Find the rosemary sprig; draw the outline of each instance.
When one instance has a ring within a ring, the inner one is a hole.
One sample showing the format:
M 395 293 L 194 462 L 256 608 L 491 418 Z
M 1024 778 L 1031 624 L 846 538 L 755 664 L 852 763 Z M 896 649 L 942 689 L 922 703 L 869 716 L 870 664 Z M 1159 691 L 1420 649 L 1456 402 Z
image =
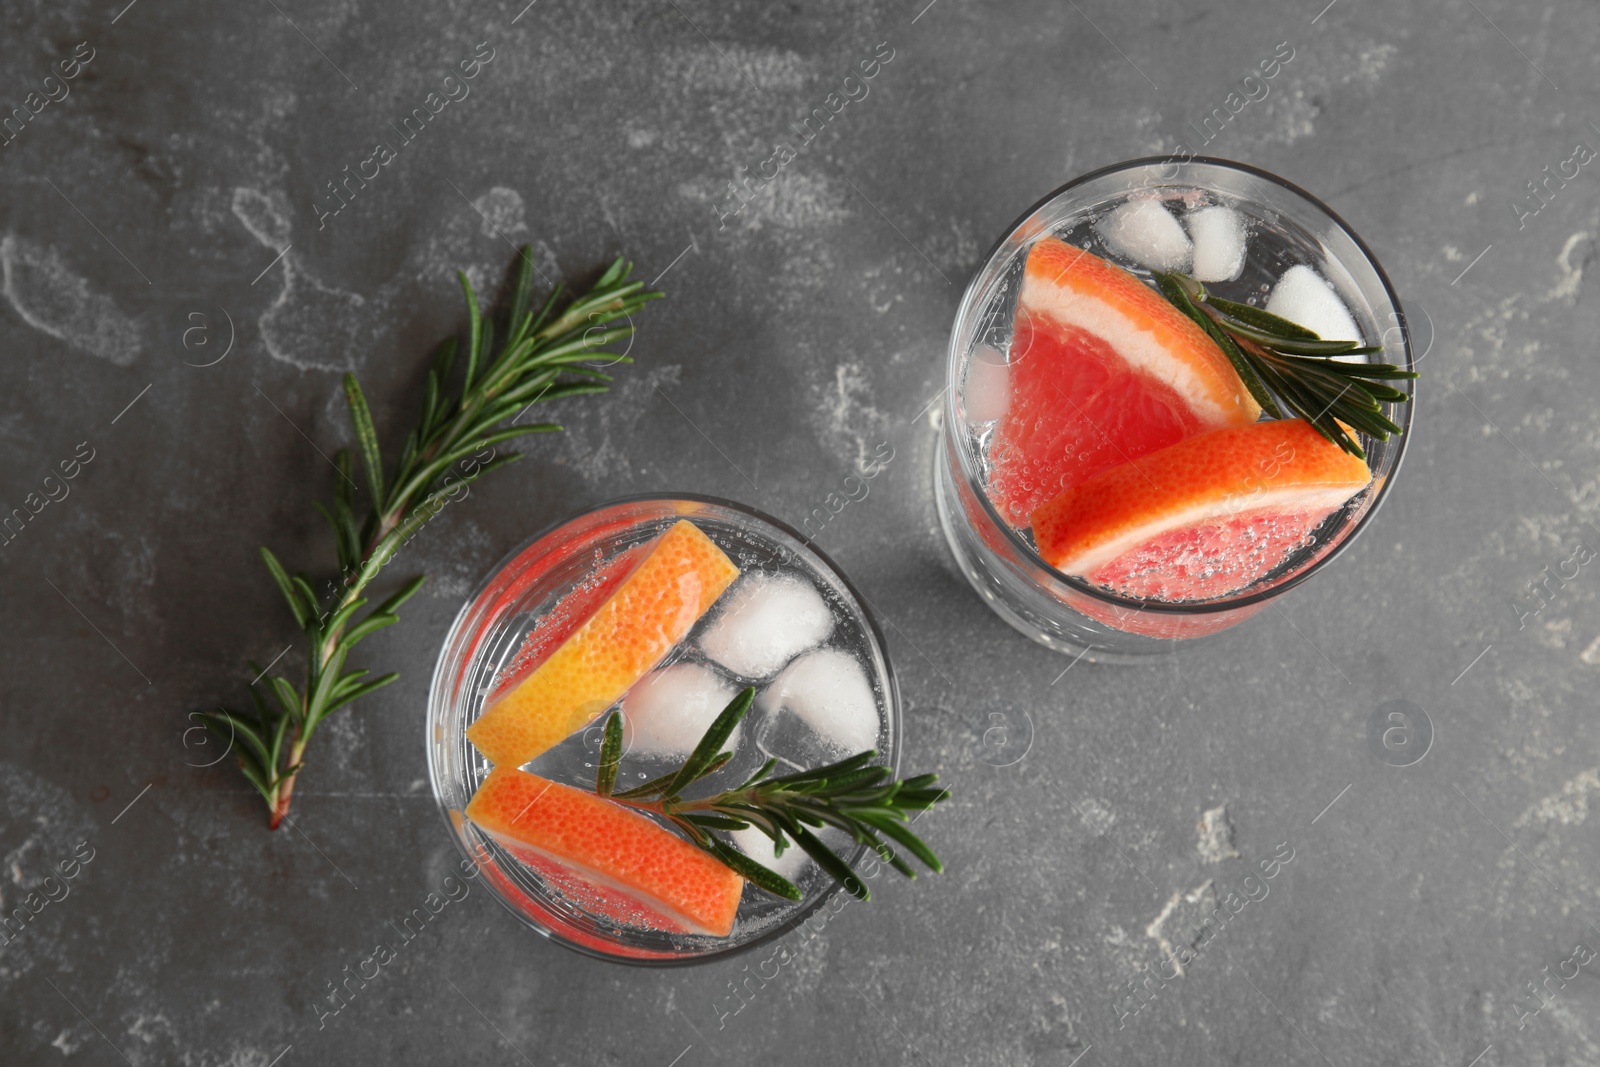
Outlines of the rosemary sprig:
M 802 895 L 795 885 L 712 834 L 755 826 L 773 840 L 775 853 L 780 856 L 792 842 L 812 857 L 827 874 L 860 900 L 870 900 L 870 892 L 846 861 L 824 844 L 811 830 L 831 826 L 848 833 L 856 842 L 871 846 L 881 858 L 906 877 L 915 878 L 917 873 L 891 845 L 898 845 L 936 873 L 943 873 L 942 862 L 908 827 L 908 812 L 928 810 L 951 795 L 935 785 L 938 775 L 929 774 L 896 781 L 887 767 L 872 765 L 878 754 L 870 750 L 821 768 L 771 778 L 777 760 L 772 758 L 739 786 L 701 799 L 684 799 L 684 789 L 722 769 L 734 755 L 721 749 L 752 704 L 756 691 L 753 687 L 742 690 L 723 710 L 679 769 L 626 791 L 613 792 L 622 748 L 621 713 L 613 712 L 606 722 L 596 784 L 598 794 L 667 819 L 695 844 L 752 883 L 781 898 L 799 901 Z
M 368 680 L 366 669 L 345 670 L 348 653 L 363 638 L 398 621 L 397 609 L 423 585 L 419 575 L 357 620 L 368 599 L 362 593 L 404 544 L 467 485 L 522 457 L 520 453 L 496 454 L 497 447 L 519 436 L 561 430 L 556 423 L 518 424 L 519 416 L 535 403 L 606 391 L 612 376 L 582 363 L 606 355 L 608 364 L 632 362 L 626 355 L 601 351 L 633 333 L 632 323 L 613 325 L 662 295 L 628 279 L 632 264 L 619 257 L 587 292 L 568 300 L 559 285 L 536 312 L 531 306 L 532 251 L 526 245 L 519 253 L 520 264 L 501 343 L 494 347 L 494 320 L 483 316 L 467 275 L 457 272 L 470 312 L 463 371 L 457 384 L 450 384 L 459 344 L 453 336 L 442 343 L 427 377 L 419 422 L 406 438 L 393 468 L 385 468 L 368 403 L 354 374 L 344 375 L 343 386 L 365 474 L 366 515 L 358 522 L 355 464 L 348 450 L 338 452 L 333 508 L 315 504 L 332 528 L 341 576 L 320 596 L 304 573 L 291 576 L 269 549 L 262 547 L 259 554 L 309 642 L 305 680 L 302 688 L 251 663 L 254 714 L 222 708 L 196 713 L 209 731 L 231 747 L 240 768 L 268 804 L 272 830 L 285 818 L 309 740 L 326 715 L 395 680 L 394 672 Z
M 1310 423 L 1324 438 L 1363 460 L 1367 455 L 1348 430 L 1358 430 L 1382 441 L 1404 430 L 1386 416 L 1384 404 L 1408 402 L 1411 395 L 1382 381 L 1416 378 L 1418 373 L 1387 364 L 1343 360 L 1335 357 L 1372 355 L 1383 351 L 1383 346 L 1321 339 L 1315 332 L 1261 309 L 1212 295 L 1192 276 L 1155 272 L 1154 277 L 1161 295 L 1202 328 L 1225 353 L 1256 401 L 1269 416 L 1285 417 L 1279 402 Z

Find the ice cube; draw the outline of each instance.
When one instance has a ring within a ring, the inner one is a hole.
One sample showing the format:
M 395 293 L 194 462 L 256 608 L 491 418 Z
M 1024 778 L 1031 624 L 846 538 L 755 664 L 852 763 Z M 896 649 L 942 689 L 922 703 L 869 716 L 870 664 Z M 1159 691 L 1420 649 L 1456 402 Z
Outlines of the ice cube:
M 800 653 L 820 645 L 832 632 L 835 618 L 823 597 L 810 583 L 791 575 L 754 571 L 745 575 L 730 593 L 723 609 L 700 639 L 701 649 L 714 661 L 740 677 L 756 680 L 769 678 Z
M 650 757 L 683 756 L 692 751 L 711 724 L 737 693 L 735 688 L 711 669 L 699 664 L 677 664 L 653 673 L 634 686 L 623 699 L 625 754 Z M 725 750 L 736 750 L 740 728 L 736 728 L 725 746 Z
M 1210 206 L 1191 213 L 1187 218 L 1189 231 L 1194 243 L 1192 276 L 1203 282 L 1231 281 L 1237 278 L 1243 270 L 1246 248 L 1244 223 L 1238 212 L 1224 206 Z
M 969 422 L 976 424 L 1001 418 L 1006 412 L 1009 402 L 1009 368 L 1003 355 L 990 345 L 984 344 L 975 349 L 969 362 L 965 387 L 962 393 L 962 400 Z
M 1297 264 L 1285 273 L 1274 288 L 1266 306 L 1267 311 L 1314 331 L 1324 340 L 1362 341 L 1360 331 L 1348 310 L 1330 285 L 1313 268 Z
M 1185 269 L 1190 259 L 1193 244 L 1177 220 L 1159 200 L 1143 200 L 1124 204 L 1097 223 L 1096 229 L 1113 251 L 1144 266 L 1163 271 L 1176 271 Z
M 760 695 L 764 708 L 774 715 L 785 708 L 802 721 L 840 758 L 876 748 L 880 724 L 876 697 L 865 671 L 855 657 L 838 649 L 822 649 L 805 655 L 788 666 Z
M 753 860 L 792 882 L 812 861 L 808 855 L 791 840 L 781 857 L 774 856 L 774 842 L 762 831 L 752 826 L 743 830 L 731 831 L 730 835 L 738 849 Z

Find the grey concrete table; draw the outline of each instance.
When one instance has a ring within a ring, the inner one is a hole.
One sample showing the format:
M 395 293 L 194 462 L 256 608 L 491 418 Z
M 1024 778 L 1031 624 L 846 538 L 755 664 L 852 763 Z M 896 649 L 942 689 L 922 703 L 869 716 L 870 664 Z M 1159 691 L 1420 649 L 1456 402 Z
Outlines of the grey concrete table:
M 0 259 L 0 511 L 39 508 L 0 548 L 5 692 L 0 704 L 0 895 L 9 914 L 56 871 L 49 901 L 0 947 L 0 1062 L 219 1065 L 412 1063 L 667 1064 L 857 1062 L 900 1064 L 1600 1064 L 1596 824 L 1600 611 L 1594 567 L 1600 471 L 1595 292 L 1596 15 L 1580 3 L 1272 4 L 678 3 L 352 3 L 72 0 L 10 4 L 3 39 Z M 666 489 L 724 494 L 798 522 L 881 444 L 895 460 L 819 537 L 887 618 L 907 705 L 907 765 L 941 772 L 957 796 L 925 825 L 950 870 L 839 911 L 820 935 L 701 969 L 658 971 L 606 966 L 545 943 L 477 891 L 446 909 L 335 1016 L 315 1005 L 440 884 L 455 859 L 426 785 L 421 716 L 430 666 L 463 589 L 536 528 L 609 496 Z M 936 527 L 929 486 L 943 343 L 960 289 L 988 245 L 1028 203 L 1088 168 L 1179 146 L 1263 165 L 1321 194 L 1373 243 L 1418 322 L 1424 374 L 1404 481 L 1372 528 L 1327 575 L 1216 643 L 1136 670 L 1077 664 L 1026 642 L 983 609 L 955 571 Z M 616 393 L 562 406 L 567 431 L 439 517 L 407 549 L 406 567 L 438 578 L 362 656 L 402 681 L 327 724 L 296 795 L 296 827 L 267 833 L 260 804 L 226 763 L 206 769 L 186 712 L 243 694 L 244 659 L 278 656 L 293 630 L 254 553 L 264 543 L 300 565 L 332 566 L 312 501 L 329 493 L 328 454 L 349 440 L 335 372 L 359 370 L 390 440 L 409 427 L 430 346 L 463 323 L 453 267 L 491 288 L 524 240 L 549 278 L 584 279 L 620 251 L 671 295 L 649 310 Z M 877 75 L 747 198 L 730 192 L 874 56 Z M 1395 700 L 1434 738 L 1422 762 L 1393 767 L 1367 741 L 1369 719 Z M 1293 52 L 1263 95 L 1242 78 L 1278 51 Z

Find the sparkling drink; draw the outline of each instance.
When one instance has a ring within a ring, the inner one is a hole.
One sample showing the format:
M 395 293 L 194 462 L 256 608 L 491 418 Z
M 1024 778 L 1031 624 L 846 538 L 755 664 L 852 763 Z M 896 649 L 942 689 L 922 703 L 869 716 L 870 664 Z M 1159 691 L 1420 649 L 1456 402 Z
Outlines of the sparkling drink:
M 1372 360 L 1411 368 L 1413 358 L 1399 302 L 1370 252 L 1331 211 L 1303 192 L 1266 172 L 1221 160 L 1137 160 L 1086 176 L 1062 188 L 1033 209 L 1003 238 L 972 281 L 959 308 L 949 347 L 944 439 L 935 474 L 938 514 L 963 574 L 996 612 L 1024 634 L 1059 651 L 1113 661 L 1138 659 L 1237 624 L 1327 564 L 1368 521 L 1391 484 L 1407 439 L 1402 433 L 1381 441 L 1362 435 L 1372 480 L 1290 545 L 1274 544 L 1279 516 L 1271 509 L 1251 509 L 1253 495 L 1272 485 L 1287 446 L 1263 456 L 1254 493 L 1236 495 L 1237 521 L 1210 529 L 1185 582 L 1165 581 L 1160 566 L 1071 573 L 1049 565 L 1034 532 L 1041 505 L 1065 489 L 1044 460 L 1062 451 L 1087 477 L 1120 465 L 1135 479 L 1146 454 L 1226 425 L 1254 423 L 1259 408 L 1242 392 L 1230 401 L 1243 405 L 1201 426 L 1173 389 L 1133 373 L 1127 396 L 1111 402 L 1097 378 L 1101 408 L 1085 410 L 1055 382 L 1031 383 L 1035 396 L 1018 400 L 1040 358 L 1036 317 L 1018 311 L 1026 271 L 1037 273 L 1041 249 L 1085 250 L 1149 283 L 1156 270 L 1193 273 L 1211 294 L 1290 318 L 1324 337 L 1384 346 Z M 1224 573 L 1264 545 L 1272 547 L 1270 570 L 1218 596 L 1195 592 L 1224 585 Z M 1103 329 L 1090 315 L 1073 356 L 1092 366 Z M 1412 404 L 1395 404 L 1388 416 L 1407 429 Z M 1199 400 L 1216 407 L 1202 386 L 1180 379 L 1173 388 L 1200 389 Z M 1123 349 L 1140 349 L 1147 336 L 1131 329 Z M 1150 295 L 1134 285 L 1133 303 Z
M 468 727 L 523 679 L 611 593 L 667 531 L 687 519 L 738 567 L 739 574 L 674 648 L 614 704 L 623 714 L 624 740 L 616 791 L 676 770 L 726 703 L 744 686 L 757 687 L 756 701 L 728 745 L 735 755 L 726 767 L 695 787 L 701 795 L 738 785 L 770 758 L 778 760 L 777 774 L 819 767 L 870 748 L 879 751 L 878 762 L 895 769 L 900 721 L 897 690 L 877 627 L 842 574 L 791 530 L 744 507 L 705 498 L 635 498 L 600 507 L 535 539 L 509 557 L 461 611 L 438 662 L 430 696 L 428 744 L 435 794 L 459 844 L 503 904 L 542 934 L 580 951 L 630 962 L 684 962 L 747 947 L 793 926 L 839 887 L 793 844 L 777 858 L 767 837 L 752 829 L 723 834 L 736 848 L 795 883 L 804 899 L 794 903 L 745 885 L 730 937 L 674 929 L 607 879 L 509 847 L 467 818 L 468 801 L 490 775 L 490 762 L 467 738 Z M 607 714 L 601 712 L 590 724 L 527 762 L 525 769 L 543 780 L 593 791 Z M 852 864 L 864 853 L 841 834 L 818 835 Z

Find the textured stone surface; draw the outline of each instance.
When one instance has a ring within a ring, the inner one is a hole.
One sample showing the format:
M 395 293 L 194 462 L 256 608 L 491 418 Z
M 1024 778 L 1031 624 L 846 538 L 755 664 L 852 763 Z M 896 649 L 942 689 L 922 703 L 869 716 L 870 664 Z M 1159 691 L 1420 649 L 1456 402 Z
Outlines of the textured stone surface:
M 1563 986 L 1555 977 L 1578 943 L 1599 947 L 1595 823 L 1600 605 L 1592 567 L 1538 601 L 1527 587 L 1600 539 L 1600 371 L 1590 270 L 1600 225 L 1591 167 L 1535 200 L 1525 185 L 1599 140 L 1589 99 L 1600 30 L 1584 5 L 1181 4 L 761 3 L 177 3 L 11 4 L 0 49 L 0 110 L 16 107 L 84 40 L 89 65 L 0 152 L 0 502 L 9 513 L 76 451 L 94 458 L 0 553 L 5 692 L 0 707 L 0 896 L 9 910 L 57 864 L 93 856 L 0 956 L 0 1061 L 218 1065 L 405 1063 L 672 1064 L 861 1060 L 887 1064 L 1600 1063 L 1600 960 Z M 845 908 L 816 939 L 702 968 L 651 972 L 596 963 L 542 942 L 475 890 L 321 1027 L 312 1003 L 438 886 L 454 856 L 426 786 L 421 722 L 428 671 L 463 588 L 535 528 L 607 497 L 674 488 L 730 496 L 797 522 L 882 442 L 896 458 L 818 537 L 887 617 L 908 711 L 907 764 L 946 775 L 957 797 L 926 825 L 950 872 Z M 1202 150 L 1263 165 L 1319 193 L 1369 239 L 1432 339 L 1404 481 L 1372 528 L 1328 574 L 1217 643 L 1138 670 L 1075 665 L 1023 640 L 982 609 L 954 570 L 933 519 L 930 472 L 942 347 L 961 286 L 990 243 L 1025 207 L 1076 173 L 1200 140 L 1194 130 L 1281 41 L 1294 50 L 1265 98 L 1243 106 Z M 647 312 L 619 390 L 560 411 L 569 429 L 426 528 L 405 562 L 441 576 L 363 655 L 403 680 L 325 727 L 296 797 L 297 827 L 271 835 L 240 777 L 185 740 L 187 710 L 239 697 L 243 657 L 271 660 L 293 634 L 254 548 L 327 564 L 312 500 L 328 492 L 327 454 L 348 439 L 335 370 L 359 369 L 387 437 L 405 432 L 431 344 L 462 322 L 451 267 L 492 285 L 515 242 L 532 241 L 545 275 L 582 280 L 620 250 L 671 295 Z M 316 204 L 484 41 L 494 54 L 477 78 L 321 229 Z M 875 80 L 737 216 L 726 183 L 760 162 L 882 42 L 894 52 Z M 1135 1015 L 1128 988 L 1285 841 L 1294 858 Z M 1436 729 L 1432 752 L 1413 767 L 1385 766 L 1365 741 L 1372 711 L 1395 699 L 1421 706 Z

